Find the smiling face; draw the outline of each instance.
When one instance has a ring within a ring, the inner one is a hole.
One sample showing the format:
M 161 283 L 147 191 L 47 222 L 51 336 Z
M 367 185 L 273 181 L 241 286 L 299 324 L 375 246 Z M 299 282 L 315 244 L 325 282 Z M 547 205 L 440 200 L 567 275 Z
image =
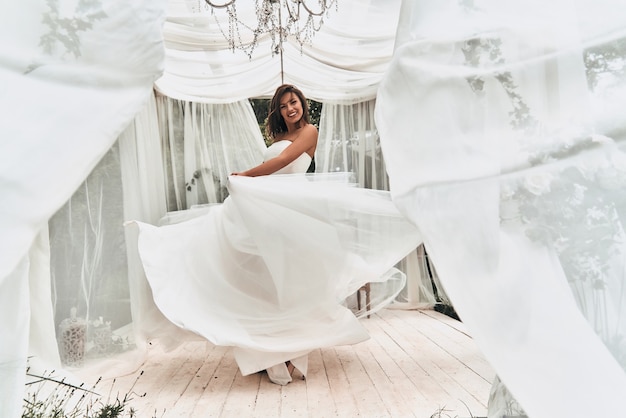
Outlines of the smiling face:
M 301 91 L 293 85 L 287 84 L 283 84 L 277 88 L 270 102 L 270 106 L 266 126 L 266 132 L 268 137 L 274 139 L 279 135 L 287 132 L 292 129 L 296 129 L 310 123 L 309 109 L 307 100 Z
M 281 97 L 280 102 L 280 113 L 284 120 L 287 125 L 294 125 L 298 123 L 302 118 L 303 114 L 302 104 L 299 98 L 295 93 L 291 92 L 287 92 Z

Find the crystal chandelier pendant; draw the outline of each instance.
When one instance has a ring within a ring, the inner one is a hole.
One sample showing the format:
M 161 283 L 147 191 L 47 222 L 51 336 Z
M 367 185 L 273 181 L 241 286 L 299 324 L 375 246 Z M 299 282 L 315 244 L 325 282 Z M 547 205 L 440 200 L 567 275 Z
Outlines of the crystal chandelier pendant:
M 338 0 L 255 0 L 255 7 L 256 21 L 251 21 L 238 15 L 237 7 L 237 0 L 224 1 L 220 3 L 215 0 L 204 0 L 207 6 L 211 11 L 223 35 L 233 52 L 237 49 L 246 53 L 250 59 L 260 40 L 267 36 L 271 39 L 271 46 L 272 56 L 281 54 L 284 41 L 290 36 L 299 44 L 301 52 L 304 44 L 311 44 L 315 33 L 320 30 L 324 22 L 324 18 L 334 6 L 336 10 L 338 6 Z M 228 25 L 227 29 L 222 26 L 227 19 Z M 250 0 L 241 0 L 249 4 Z

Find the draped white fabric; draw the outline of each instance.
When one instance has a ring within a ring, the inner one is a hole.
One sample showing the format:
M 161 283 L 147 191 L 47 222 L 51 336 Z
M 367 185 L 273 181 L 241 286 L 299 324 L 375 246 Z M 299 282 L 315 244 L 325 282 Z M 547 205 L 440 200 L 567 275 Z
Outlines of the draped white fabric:
M 331 9 L 320 31 L 314 35 L 311 43 L 302 46 L 291 36 L 283 45 L 282 63 L 278 55 L 273 56 L 270 36 L 262 36 L 250 57 L 241 50 L 231 51 L 222 33 L 229 33 L 228 18 L 224 10 L 207 10 L 202 0 L 169 0 L 168 16 L 164 29 L 166 44 L 165 72 L 156 84 L 158 91 L 172 98 L 197 102 L 228 103 L 253 97 L 271 96 L 281 82 L 296 84 L 310 99 L 351 103 L 374 99 L 379 82 L 390 60 L 393 48 L 400 1 L 340 0 L 337 10 Z M 238 17 L 251 27 L 255 27 L 256 15 L 254 2 L 250 1 L 246 7 L 237 7 Z M 243 41 L 247 40 L 245 30 L 242 30 Z
M 372 282 L 371 310 L 375 311 L 387 305 L 405 284 L 405 276 L 392 266 L 421 242 L 416 229 L 398 214 L 389 197 L 389 193 L 358 188 L 347 182 L 345 173 L 304 175 L 311 159 L 303 153 L 304 160 L 299 169 L 300 175 L 279 174 L 259 178 L 231 177 L 229 183 L 230 196 L 224 203 L 186 212 L 187 222 L 178 222 L 180 217 L 167 217 L 166 225 L 160 228 L 140 222 L 139 247 L 141 258 L 158 306 L 172 322 L 201 335 L 216 344 L 236 347 L 235 355 L 242 374 L 249 374 L 301 356 L 314 349 L 328 346 L 357 343 L 368 337 L 357 317 L 341 303 L 365 283 Z M 287 144 L 283 141 L 272 145 L 268 151 Z
M 395 203 L 418 226 L 444 286 L 455 307 L 504 384 L 530 417 L 570 417 L 615 416 L 623 413 L 626 401 L 625 286 L 626 280 L 625 214 L 626 164 L 623 109 L 626 102 L 626 14 L 623 2 L 444 1 L 407 1 L 403 4 L 394 59 L 378 91 L 376 119 Z M 511 410 L 504 387 L 495 387 L 489 417 L 520 415 L 521 409 Z
M 57 333 L 65 366 L 73 367 L 88 366 L 90 373 L 117 374 L 133 369 L 141 361 L 146 342 L 156 338 L 165 346 L 182 339 L 175 337 L 182 332 L 165 320 L 155 306 L 134 246 L 125 242 L 137 242 L 132 231 L 123 231 L 122 224 L 129 219 L 138 219 L 155 224 L 171 206 L 176 210 L 199 203 L 222 202 L 228 173 L 257 164 L 262 158 L 263 141 L 248 101 L 223 105 L 199 104 L 178 101 L 160 96 L 150 96 L 150 100 L 65 206 L 51 220 L 52 278 L 55 294 L 55 325 L 67 322 L 72 308 L 77 308 L 76 316 L 86 323 L 85 355 L 75 360 L 65 347 L 62 329 Z M 99 347 L 94 335 L 95 331 L 109 333 Z
M 50 261 L 54 308 L 54 323 L 57 330 L 59 353 L 65 368 L 78 372 L 84 367 L 103 376 L 117 375 L 134 370 L 142 363 L 145 345 L 156 329 L 176 335 L 176 328 L 165 321 L 155 308 L 133 246 L 127 246 L 123 223 L 129 216 L 155 222 L 165 210 L 164 174 L 155 101 L 152 94 L 147 103 L 70 199 L 50 220 Z M 77 348 L 72 342 L 72 329 L 82 329 L 84 334 Z M 78 327 L 72 327 L 71 313 L 74 308 Z M 48 352 L 56 351 L 57 344 L 48 346 Z
M 318 147 L 316 153 L 316 169 L 317 173 L 350 172 L 355 174 L 356 182 L 362 187 L 378 190 L 389 190 L 389 182 L 380 144 L 380 139 L 376 126 L 374 113 L 376 104 L 375 99 L 361 102 L 348 104 L 329 102 L 323 103 L 320 119 Z M 422 245 L 406 257 L 399 263 L 398 268 L 407 275 L 407 286 L 391 307 L 406 309 L 431 308 L 438 302 L 430 275 L 436 278 L 435 273 L 427 270 L 425 249 Z M 438 301 L 449 302 L 443 289 L 439 286 Z
M 164 5 L 163 1 L 51 2 L 34 0 L 26 3 L 11 2 L 3 4 L 0 16 L 0 62 L 2 130 L 3 139 L 0 143 L 0 187 L 3 196 L 0 208 L 0 283 L 4 300 L 1 306 L 0 338 L 3 343 L 0 364 L 3 400 L 0 406 L 0 415 L 8 417 L 18 416 L 20 410 L 27 354 L 29 298 L 28 277 L 41 272 L 36 266 L 29 265 L 29 249 L 50 217 L 72 194 L 111 146 L 148 97 L 154 81 L 161 72 L 163 56 L 162 31 Z
M 380 146 L 380 141 L 374 119 L 375 99 L 364 102 L 349 104 L 324 103 L 321 111 L 318 149 L 316 153 L 317 167 L 317 172 L 327 172 L 344 171 L 356 173 L 358 184 L 364 187 L 380 190 L 389 190 L 387 176 Z
M 157 106 L 160 124 L 161 146 L 164 151 L 164 163 L 166 167 L 167 207 L 170 211 L 186 209 L 198 204 L 223 202 L 228 193 L 226 186 L 227 178 L 230 173 L 244 170 L 262 162 L 265 144 L 250 103 L 247 99 L 225 104 L 210 104 L 177 100 L 157 94 Z

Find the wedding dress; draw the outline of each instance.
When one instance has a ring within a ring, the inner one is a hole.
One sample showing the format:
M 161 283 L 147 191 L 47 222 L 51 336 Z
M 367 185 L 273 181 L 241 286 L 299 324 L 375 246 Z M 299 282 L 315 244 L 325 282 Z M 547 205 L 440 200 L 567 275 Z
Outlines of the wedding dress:
M 285 384 L 291 380 L 284 363 L 289 361 L 306 377 L 307 353 L 318 348 L 357 343 L 368 339 L 368 333 L 344 301 L 367 282 L 372 283 L 372 300 L 369 313 L 391 302 L 405 285 L 405 275 L 393 266 L 421 243 L 420 232 L 397 212 L 387 192 L 362 189 L 349 181 L 350 173 L 305 174 L 312 158 L 305 153 L 275 175 L 258 177 L 231 176 L 228 185 L 230 195 L 223 203 L 166 215 L 158 227 L 135 221 L 139 228 L 138 249 L 157 306 L 170 321 L 207 339 L 215 344 L 234 347 L 235 358 L 243 376 L 267 369 L 270 379 L 276 383 Z M 276 156 L 291 143 L 279 140 L 267 149 L 265 159 Z

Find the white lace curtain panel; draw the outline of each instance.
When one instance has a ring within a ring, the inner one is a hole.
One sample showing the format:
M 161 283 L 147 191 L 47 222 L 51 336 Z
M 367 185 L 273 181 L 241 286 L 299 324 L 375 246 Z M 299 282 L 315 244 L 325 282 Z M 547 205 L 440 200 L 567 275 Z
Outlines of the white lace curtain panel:
M 371 100 L 350 105 L 336 104 L 331 103 L 323 105 L 320 119 L 319 150 L 316 154 L 317 163 L 321 172 L 346 171 L 357 173 L 357 182 L 364 187 L 380 190 L 389 190 L 388 180 L 380 147 L 380 138 L 376 129 L 374 118 L 375 100 Z
M 250 103 L 247 99 L 232 103 L 220 104 L 199 103 L 172 99 L 159 94 L 156 99 L 160 126 L 161 146 L 164 151 L 164 160 L 168 210 L 172 211 L 186 209 L 198 204 L 222 202 L 227 195 L 226 185 L 228 174 L 237 171 L 241 171 L 258 164 L 262 161 L 265 144 Z

